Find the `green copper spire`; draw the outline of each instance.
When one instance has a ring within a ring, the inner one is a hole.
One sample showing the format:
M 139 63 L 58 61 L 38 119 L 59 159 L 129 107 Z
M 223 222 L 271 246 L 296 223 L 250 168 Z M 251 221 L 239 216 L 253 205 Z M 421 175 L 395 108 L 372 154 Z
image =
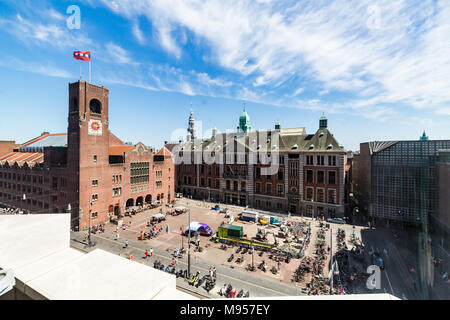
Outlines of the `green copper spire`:
M 319 120 L 319 129 L 326 129 L 327 127 L 327 119 L 325 115 L 323 114 L 325 113 L 323 113 Z
M 247 132 L 252 130 L 252 127 L 250 123 L 250 118 L 246 111 L 245 105 L 245 101 L 244 104 L 244 108 L 242 113 L 239 119 L 239 126 L 237 127 L 238 131 L 244 132 L 247 133 Z
M 425 132 L 425 131 L 424 129 L 422 136 L 420 138 L 421 141 L 427 141 L 429 139 Z

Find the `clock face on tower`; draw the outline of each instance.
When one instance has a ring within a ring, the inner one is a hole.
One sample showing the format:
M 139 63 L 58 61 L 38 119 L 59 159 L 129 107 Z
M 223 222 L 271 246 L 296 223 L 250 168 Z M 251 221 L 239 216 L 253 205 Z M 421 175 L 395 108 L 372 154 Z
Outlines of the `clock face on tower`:
M 89 120 L 88 134 L 91 135 L 102 135 L 102 124 L 101 120 Z

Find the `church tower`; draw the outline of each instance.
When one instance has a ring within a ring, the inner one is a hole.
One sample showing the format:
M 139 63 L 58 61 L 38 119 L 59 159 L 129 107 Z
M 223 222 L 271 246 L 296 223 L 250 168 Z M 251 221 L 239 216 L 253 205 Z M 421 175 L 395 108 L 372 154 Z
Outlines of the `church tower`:
M 190 114 L 187 131 L 187 141 L 196 139 L 195 138 L 195 131 L 194 127 L 195 121 L 192 108 L 191 107 Z

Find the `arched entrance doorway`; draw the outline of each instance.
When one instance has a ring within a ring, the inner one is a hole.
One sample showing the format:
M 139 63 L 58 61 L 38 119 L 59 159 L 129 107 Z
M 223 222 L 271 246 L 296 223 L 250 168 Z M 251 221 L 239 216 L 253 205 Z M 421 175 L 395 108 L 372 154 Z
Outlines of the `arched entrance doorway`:
M 145 203 L 147 204 L 151 204 L 152 200 L 152 196 L 149 194 L 147 195 L 146 195 L 145 199 Z
M 144 199 L 143 198 L 142 196 L 141 196 L 137 198 L 136 201 L 136 205 L 138 206 L 142 206 L 143 204 Z
M 114 215 L 119 216 L 120 214 L 120 207 L 117 203 L 114 208 Z
M 112 205 L 111 204 L 108 208 L 108 213 L 113 213 L 114 209 L 114 206 Z
M 127 200 L 126 204 L 126 208 L 134 206 L 134 199 L 131 198 Z

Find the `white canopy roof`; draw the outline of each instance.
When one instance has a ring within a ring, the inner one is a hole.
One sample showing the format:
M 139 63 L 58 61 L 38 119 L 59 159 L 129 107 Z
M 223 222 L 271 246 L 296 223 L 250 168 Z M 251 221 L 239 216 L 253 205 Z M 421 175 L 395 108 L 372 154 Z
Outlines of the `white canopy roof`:
M 146 265 L 130 260 L 100 249 L 96 249 L 86 254 L 74 249 L 70 248 L 70 214 L 39 214 L 35 215 L 0 215 L 0 242 L 2 246 L 0 253 L 0 269 L 13 269 L 16 280 L 16 288 L 33 299 L 162 299 L 198 299 L 176 289 L 176 277 Z

